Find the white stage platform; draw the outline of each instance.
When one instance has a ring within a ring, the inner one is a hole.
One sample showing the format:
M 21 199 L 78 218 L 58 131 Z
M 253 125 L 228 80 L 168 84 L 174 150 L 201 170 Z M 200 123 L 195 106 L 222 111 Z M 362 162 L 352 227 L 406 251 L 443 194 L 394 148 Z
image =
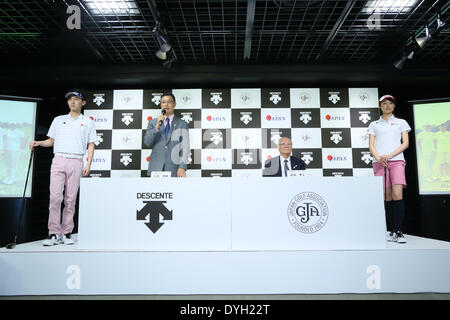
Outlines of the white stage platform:
M 0 295 L 56 295 L 159 294 L 317 294 L 344 293 L 402 293 L 429 292 L 450 293 L 450 242 L 446 242 L 406 235 L 408 244 L 388 243 L 385 249 L 369 250 L 340 250 L 250 251 L 174 251 L 170 252 L 141 250 L 81 250 L 76 245 L 66 246 L 43 247 L 41 241 L 17 245 L 14 250 L 0 249 Z

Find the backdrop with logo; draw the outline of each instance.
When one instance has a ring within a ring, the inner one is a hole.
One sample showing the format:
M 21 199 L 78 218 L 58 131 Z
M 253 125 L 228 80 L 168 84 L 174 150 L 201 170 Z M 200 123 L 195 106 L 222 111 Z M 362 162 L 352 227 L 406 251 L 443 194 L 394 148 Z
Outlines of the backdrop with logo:
M 370 122 L 379 118 L 378 105 L 378 88 L 251 88 L 247 89 L 178 89 L 156 90 L 149 89 L 129 90 L 88 90 L 84 114 L 94 119 L 98 138 L 90 176 L 101 177 L 145 177 L 151 150 L 144 145 L 143 140 L 148 122 L 160 114 L 160 100 L 163 92 L 172 92 L 176 98 L 175 114 L 188 123 L 191 149 L 187 175 L 195 177 L 261 176 L 264 162 L 271 157 L 278 156 L 278 140 L 282 137 L 290 137 L 293 142 L 293 155 L 305 160 L 308 174 L 315 176 L 361 176 L 374 175 L 371 167 L 372 159 L 368 147 L 367 128 Z

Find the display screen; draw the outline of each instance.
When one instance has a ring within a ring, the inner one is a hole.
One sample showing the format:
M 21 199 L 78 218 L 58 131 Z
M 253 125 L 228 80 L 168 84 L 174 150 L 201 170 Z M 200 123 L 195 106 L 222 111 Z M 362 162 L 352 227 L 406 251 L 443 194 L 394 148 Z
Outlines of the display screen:
M 428 101 L 422 101 L 413 103 L 416 147 L 417 157 L 417 168 L 420 194 L 450 194 L 450 174 L 449 170 L 450 158 L 450 101 L 442 101 L 438 102 Z
M 22 197 L 25 190 L 25 197 L 31 197 L 32 176 L 32 165 L 30 169 L 26 191 L 25 186 L 31 153 L 29 146 L 35 135 L 35 129 L 37 101 L 27 101 L 26 98 L 15 98 L 0 96 L 0 197 Z

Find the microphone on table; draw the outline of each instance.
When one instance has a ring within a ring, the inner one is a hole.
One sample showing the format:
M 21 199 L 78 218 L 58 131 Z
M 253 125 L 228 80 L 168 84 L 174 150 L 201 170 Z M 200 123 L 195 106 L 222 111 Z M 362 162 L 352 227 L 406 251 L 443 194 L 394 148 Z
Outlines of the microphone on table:
M 166 113 L 166 109 L 163 109 L 161 112 L 162 115 L 165 115 Z M 162 126 L 163 122 L 163 120 L 160 120 L 159 125 L 160 126 Z

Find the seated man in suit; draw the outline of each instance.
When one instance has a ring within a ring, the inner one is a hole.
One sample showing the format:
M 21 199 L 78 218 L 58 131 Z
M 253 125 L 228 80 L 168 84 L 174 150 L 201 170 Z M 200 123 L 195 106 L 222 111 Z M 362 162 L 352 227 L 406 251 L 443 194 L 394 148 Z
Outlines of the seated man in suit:
M 263 172 L 263 177 L 286 177 L 288 170 L 305 170 L 306 165 L 304 161 L 296 157 L 291 156 L 292 148 L 292 140 L 286 137 L 284 137 L 279 140 L 279 148 L 280 156 L 276 157 L 270 159 L 265 162 L 265 166 Z
M 158 118 L 149 121 L 146 133 L 144 139 L 144 144 L 148 147 L 152 148 L 147 175 L 151 176 L 152 171 L 170 171 L 172 177 L 186 177 L 186 172 L 188 160 L 190 152 L 189 137 L 189 131 L 187 123 L 174 115 L 174 110 L 176 105 L 175 96 L 171 93 L 166 93 L 161 98 L 161 108 L 162 112 Z

